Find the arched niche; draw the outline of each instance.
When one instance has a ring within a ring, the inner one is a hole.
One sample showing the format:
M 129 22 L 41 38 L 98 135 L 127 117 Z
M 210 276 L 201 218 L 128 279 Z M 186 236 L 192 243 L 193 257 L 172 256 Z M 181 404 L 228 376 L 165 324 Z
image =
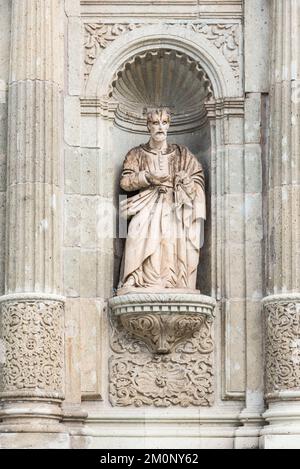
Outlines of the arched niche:
M 243 127 L 243 100 L 239 81 L 235 76 L 229 63 L 218 48 L 214 46 L 203 36 L 179 26 L 163 25 L 155 25 L 128 32 L 118 38 L 101 53 L 94 64 L 86 85 L 82 105 L 82 116 L 90 120 L 84 128 L 96 127 L 96 144 L 104 170 L 105 184 L 112 184 L 106 196 L 113 198 L 116 210 L 118 205 L 119 179 L 123 159 L 129 149 L 148 140 L 143 109 L 155 105 L 164 105 L 173 108 L 173 126 L 170 130 L 169 141 L 185 144 L 201 161 L 206 171 L 208 217 L 205 227 L 205 244 L 201 256 L 198 285 L 203 293 L 220 299 L 228 294 L 225 272 L 228 267 L 228 256 L 226 252 L 225 242 L 227 227 L 224 196 L 229 175 L 226 160 L 231 145 L 235 143 L 235 130 L 237 125 Z M 114 280 L 105 276 L 102 293 L 105 298 L 111 295 L 111 286 L 116 287 L 118 267 L 122 253 L 122 244 L 111 239 L 101 240 L 104 253 L 102 271 L 111 273 L 114 269 L 112 264 L 108 269 L 109 256 L 115 267 Z M 146 68 L 148 63 L 149 76 L 156 80 L 155 86 L 161 90 L 155 93 L 159 100 L 152 104 L 150 99 L 145 99 L 147 84 L 141 85 L 147 74 L 137 80 L 131 76 L 139 67 Z M 159 73 L 158 60 L 164 61 L 163 69 L 168 69 L 171 61 L 178 64 L 181 60 L 181 72 L 175 70 L 175 76 L 162 90 L 157 83 Z M 189 93 L 198 84 L 193 94 L 199 105 L 193 106 L 181 113 L 178 106 L 184 102 L 180 98 L 180 94 L 187 93 L 187 101 L 190 97 Z M 189 77 L 183 89 L 178 85 L 174 92 L 174 83 L 184 79 L 184 70 Z M 177 103 L 171 102 L 169 97 L 178 98 Z M 153 72 L 156 65 L 157 73 Z
M 157 107 L 166 107 L 170 109 L 172 116 L 168 137 L 169 143 L 177 143 L 187 146 L 201 162 L 204 168 L 206 176 L 207 210 L 207 219 L 205 227 L 207 238 L 201 251 L 201 262 L 199 268 L 199 279 L 197 287 L 204 293 L 210 293 L 211 287 L 209 280 L 210 260 L 209 256 L 211 240 L 210 193 L 210 159 L 211 147 L 210 124 L 207 116 L 206 103 L 211 99 L 213 94 L 210 81 L 200 64 L 185 54 L 173 50 L 160 48 L 134 55 L 115 75 L 110 86 L 108 100 L 115 105 L 115 113 L 111 130 L 113 146 L 112 150 L 116 158 L 115 163 L 119 175 L 121 170 L 120 164 L 128 150 L 134 146 L 149 140 L 146 124 L 146 115 L 148 110 Z M 115 252 L 114 287 L 117 287 L 121 257 L 124 245 L 124 238 L 117 237 L 115 243 Z M 116 186 L 115 195 L 123 194 Z

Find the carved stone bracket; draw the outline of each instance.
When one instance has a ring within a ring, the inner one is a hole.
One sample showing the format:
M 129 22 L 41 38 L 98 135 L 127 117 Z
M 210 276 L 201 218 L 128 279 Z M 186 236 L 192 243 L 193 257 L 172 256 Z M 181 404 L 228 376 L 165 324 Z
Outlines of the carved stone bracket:
M 265 316 L 265 349 L 266 397 L 269 399 L 277 398 L 283 392 L 300 391 L 300 299 L 299 295 L 281 295 L 266 298 L 263 303 Z
M 194 333 L 200 330 L 205 319 L 204 316 L 185 314 L 180 315 L 162 314 L 159 313 L 140 316 L 137 314 L 125 314 L 120 317 L 122 324 L 126 330 L 146 343 L 154 353 L 164 354 L 169 353 L 180 342 L 192 337 Z
M 191 337 L 200 330 L 206 318 L 212 318 L 214 303 L 210 298 L 198 295 L 184 294 L 180 295 L 176 294 L 130 294 L 117 297 L 110 300 L 110 305 L 114 314 L 118 316 L 124 328 L 134 336 L 145 342 L 154 353 L 159 353 L 163 354 L 171 352 L 177 344 Z
M 215 304 L 213 299 L 201 295 L 185 294 L 141 294 L 121 295 L 110 300 L 111 316 L 111 346 L 112 354 L 110 358 L 110 400 L 113 406 L 144 405 L 153 405 L 157 407 L 165 407 L 173 405 L 188 406 L 208 406 L 213 404 L 213 351 L 214 345 L 212 333 L 213 315 Z

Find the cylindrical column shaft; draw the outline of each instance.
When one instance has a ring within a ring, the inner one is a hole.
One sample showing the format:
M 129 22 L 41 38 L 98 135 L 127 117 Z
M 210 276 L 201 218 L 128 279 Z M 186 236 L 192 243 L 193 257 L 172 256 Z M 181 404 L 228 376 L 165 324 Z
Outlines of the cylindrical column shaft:
M 273 0 L 273 29 L 271 75 L 270 100 L 270 146 L 268 166 L 268 219 L 267 266 L 266 291 L 268 295 L 300 292 L 300 271 L 299 266 L 300 254 L 299 250 L 300 244 L 300 190 L 300 86 L 300 6 L 298 0 Z
M 7 187 L 6 266 L 6 295 L 1 298 L 1 327 L 6 359 L 1 371 L 0 394 L 4 409 L 0 417 L 7 423 L 17 425 L 31 418 L 40 421 L 59 419 L 59 403 L 64 397 L 64 362 L 63 339 L 64 304 L 62 296 L 61 249 L 62 158 L 63 100 L 63 0 L 12 0 L 11 50 L 9 93 Z M 32 404 L 38 401 L 48 401 L 38 408 Z M 21 399 L 27 405 L 17 406 Z
M 62 2 L 58 0 L 26 0 L 13 2 L 12 19 L 11 64 L 10 68 L 9 101 L 8 157 L 7 176 L 7 238 L 6 293 L 29 292 L 43 292 L 59 294 L 61 290 L 60 222 L 62 147 L 62 74 L 63 55 L 62 38 Z
M 264 415 L 270 424 L 262 433 L 265 447 L 290 447 L 295 445 L 299 448 L 300 420 L 300 385 L 299 359 L 300 355 L 300 222 L 300 57 L 300 5 L 298 0 L 273 0 L 272 25 L 273 31 L 270 93 L 270 145 L 267 166 L 267 175 L 266 202 L 267 212 L 265 216 L 267 237 L 266 248 L 266 297 L 263 301 L 265 320 L 265 380 L 266 398 L 270 408 Z M 285 433 L 286 440 L 282 439 Z

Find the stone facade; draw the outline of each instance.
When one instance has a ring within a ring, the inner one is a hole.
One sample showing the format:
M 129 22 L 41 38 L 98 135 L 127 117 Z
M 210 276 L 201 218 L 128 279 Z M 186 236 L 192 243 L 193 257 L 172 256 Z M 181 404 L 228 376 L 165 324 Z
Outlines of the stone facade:
M 109 448 L 299 448 L 300 423 L 299 339 L 300 270 L 299 217 L 299 30 L 300 8 L 298 0 L 127 0 L 0 0 L 0 325 L 0 447 Z M 121 320 L 109 301 L 117 287 L 126 229 L 118 220 L 119 182 L 124 154 L 146 140 L 144 109 L 152 103 L 154 97 L 170 107 L 174 124 L 169 131 L 170 142 L 187 146 L 203 165 L 206 180 L 207 218 L 196 287 L 214 304 L 214 316 L 195 320 L 196 306 L 161 304 L 157 313 L 141 300 L 136 306 L 149 316 L 146 323 L 133 316 L 138 312 L 126 305 Z M 159 342 L 162 332 L 167 339 L 163 348 Z

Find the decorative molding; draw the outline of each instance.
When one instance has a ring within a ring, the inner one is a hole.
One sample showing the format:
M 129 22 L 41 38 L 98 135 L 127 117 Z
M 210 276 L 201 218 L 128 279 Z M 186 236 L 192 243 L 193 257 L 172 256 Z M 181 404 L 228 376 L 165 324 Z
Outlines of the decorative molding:
M 208 315 L 212 315 L 216 304 L 215 300 L 212 298 L 204 295 L 188 293 L 170 293 L 154 292 L 152 293 L 130 293 L 126 295 L 116 296 L 109 300 L 109 305 L 117 316 L 125 313 L 142 313 L 146 311 L 149 312 L 161 311 L 172 313 L 184 312 L 185 314 L 192 313 L 200 313 Z
M 134 405 L 138 407 L 144 405 L 152 405 L 157 407 L 180 406 L 210 406 L 213 402 L 213 353 L 214 343 L 212 334 L 213 312 L 215 301 L 211 298 L 200 295 L 184 294 L 129 294 L 110 299 L 110 307 L 114 310 L 111 319 L 111 346 L 112 354 L 109 365 L 110 375 L 110 400 L 113 406 L 125 406 Z
M 0 397 L 31 397 L 63 399 L 64 387 L 64 344 L 63 337 L 64 303 L 60 301 L 56 301 L 41 299 L 25 299 L 1 302 L 1 337 L 4 350 L 4 357 L 1 370 Z
M 82 16 L 93 17 L 101 16 L 103 18 L 146 18 L 144 17 L 153 18 L 187 19 L 212 18 L 218 18 L 222 19 L 227 18 L 243 18 L 243 0 L 201 0 L 201 2 L 197 0 L 127 0 L 125 3 L 124 0 L 81 0 L 81 6 Z
M 240 74 L 240 58 L 241 26 L 240 22 L 231 23 L 227 22 L 223 23 L 219 22 L 214 23 L 204 22 L 199 23 L 192 21 L 190 22 L 180 22 L 174 23 L 166 22 L 166 25 L 177 27 L 179 26 L 190 29 L 202 35 L 216 47 L 220 50 L 227 61 L 230 65 L 234 73 L 235 78 L 238 79 Z M 116 23 L 112 24 L 111 23 L 84 23 L 85 33 L 85 43 L 84 41 L 85 55 L 84 61 L 85 63 L 85 78 L 87 79 L 98 55 L 103 49 L 107 48 L 109 44 L 121 35 L 127 32 L 146 26 L 152 25 L 155 23 Z
M 265 330 L 265 354 L 266 397 L 270 399 L 278 397 L 278 394 L 284 391 L 300 391 L 300 307 L 299 294 L 297 302 L 288 296 L 286 300 L 274 297 L 267 298 L 263 301 L 266 319 Z

